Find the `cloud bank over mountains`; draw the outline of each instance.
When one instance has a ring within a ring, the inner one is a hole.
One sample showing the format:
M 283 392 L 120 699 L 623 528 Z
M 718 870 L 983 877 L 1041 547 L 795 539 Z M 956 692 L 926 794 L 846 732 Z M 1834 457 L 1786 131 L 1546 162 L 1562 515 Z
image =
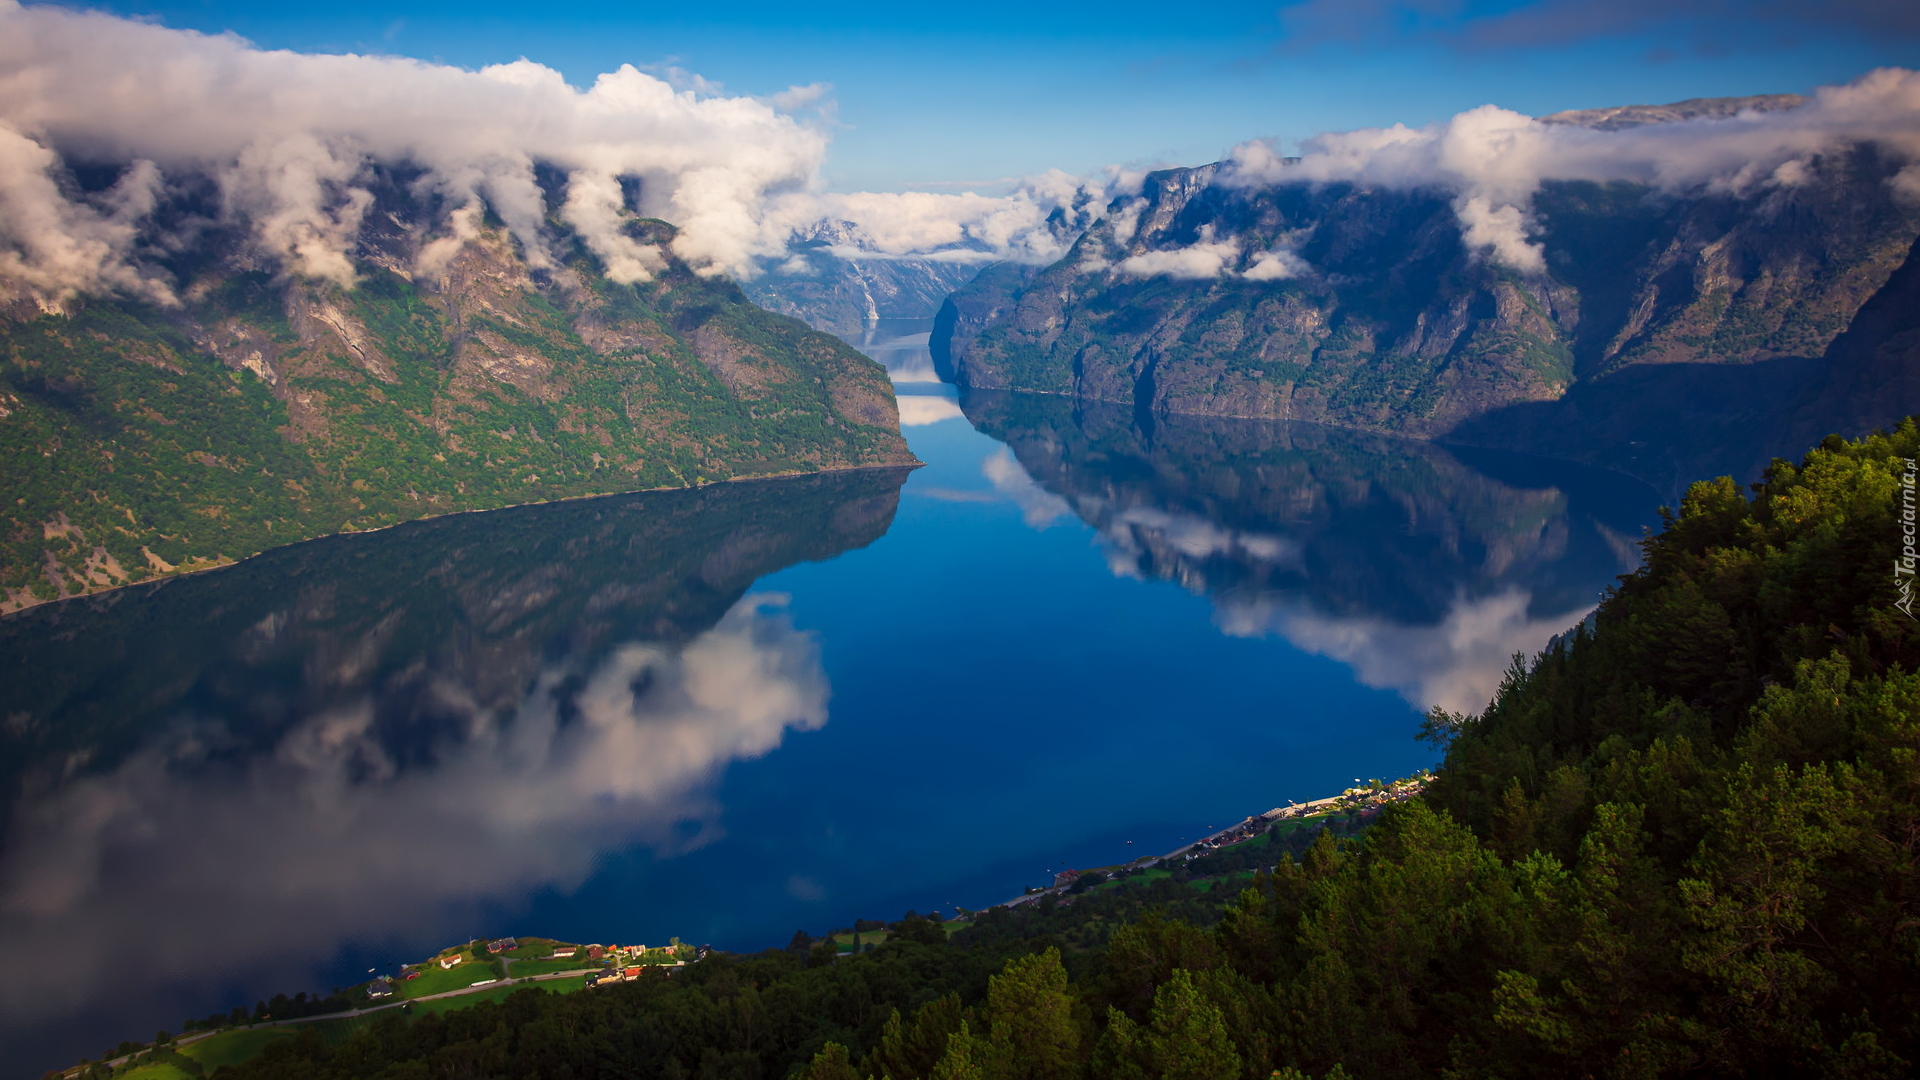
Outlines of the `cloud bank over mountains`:
M 828 141 L 825 122 L 782 111 L 818 105 L 816 88 L 798 88 L 769 100 L 714 95 L 704 83 L 687 90 L 626 65 L 577 90 L 550 68 L 524 60 L 473 71 L 403 58 L 266 51 L 233 36 L 208 36 L 105 15 L 0 0 L 0 277 L 48 302 L 83 292 L 116 292 L 169 303 L 174 285 L 145 258 L 181 241 L 156 226 L 153 213 L 173 184 L 211 177 L 225 224 L 244 224 L 257 246 L 295 275 L 352 283 L 349 249 L 373 198 L 364 182 L 371 165 L 423 169 L 413 189 L 446 205 L 445 228 L 428 257 L 443 260 L 472 235 L 482 205 L 503 220 L 535 266 L 552 260 L 542 228 L 547 209 L 535 165 L 551 166 L 567 176 L 558 212 L 619 281 L 641 281 L 662 265 L 659 252 L 630 238 L 620 226 L 630 211 L 679 225 L 675 253 L 703 271 L 751 276 L 758 261 L 783 256 L 794 232 L 828 217 L 851 220 L 881 256 L 964 248 L 988 257 L 1048 258 L 1058 245 L 1045 220 L 1064 202 L 1103 203 L 1064 173 L 1042 176 L 1002 198 L 971 195 L 828 195 L 819 174 Z M 102 165 L 121 169 L 110 188 L 82 192 L 73 171 Z
M 474 71 L 398 57 L 302 54 L 100 14 L 0 0 L 0 291 L 53 307 L 78 293 L 119 294 L 170 304 L 179 285 L 158 264 L 210 223 L 243 228 L 259 252 L 293 275 L 353 284 L 352 246 L 373 201 L 368 180 L 377 166 L 405 171 L 415 195 L 438 201 L 443 225 L 417 255 L 428 272 L 477 235 L 483 209 L 502 221 L 536 267 L 550 263 L 549 200 L 617 282 L 643 281 L 665 264 L 660 251 L 624 230 L 633 213 L 678 225 L 672 252 L 702 272 L 751 277 L 770 266 L 804 274 L 810 266 L 793 242 L 830 233 L 843 239 L 825 248 L 838 258 L 1052 262 L 1103 215 L 1124 245 L 1134 233 L 1142 173 L 1116 167 L 1086 178 L 1051 170 L 1019 182 L 1008 194 L 828 193 L 820 176 L 831 136 L 820 87 L 801 87 L 764 99 L 723 95 L 701 79 L 663 79 L 626 65 L 576 89 L 555 70 L 524 60 Z M 1920 73 L 1886 68 L 1843 86 L 1821 88 L 1801 108 L 1605 131 L 1533 119 L 1489 104 L 1420 130 L 1401 125 L 1319 136 L 1290 158 L 1262 141 L 1236 146 L 1209 182 L 1230 187 L 1343 183 L 1449 192 L 1467 245 L 1523 272 L 1545 268 L 1530 212 L 1532 194 L 1548 179 L 1632 180 L 1667 190 L 1764 191 L 1803 183 L 1809 158 L 1851 142 L 1874 142 L 1908 163 L 1893 183 L 1905 196 L 1920 197 Z M 1277 281 L 1313 273 L 1293 250 L 1211 233 L 1183 249 L 1134 249 L 1086 261 L 1086 269 L 1125 275 Z M 165 213 L 171 195 L 211 181 L 218 222 Z M 543 190 L 540 166 L 565 175 L 558 191 Z
M 1542 250 L 1531 234 L 1531 199 L 1546 180 L 1628 181 L 1671 193 L 1702 191 L 1752 195 L 1800 185 L 1811 177 L 1810 160 L 1853 144 L 1870 143 L 1907 164 L 1891 182 L 1900 195 L 1920 201 L 1920 72 L 1882 68 L 1846 85 L 1819 88 L 1799 107 L 1606 130 L 1526 116 L 1490 104 L 1458 114 L 1443 123 L 1416 129 L 1402 125 L 1322 135 L 1305 143 L 1296 159 L 1283 157 L 1267 142 L 1248 142 L 1233 149 L 1215 183 L 1247 189 L 1289 183 L 1348 183 L 1399 190 L 1434 188 L 1450 192 L 1466 245 L 1521 271 L 1544 271 Z

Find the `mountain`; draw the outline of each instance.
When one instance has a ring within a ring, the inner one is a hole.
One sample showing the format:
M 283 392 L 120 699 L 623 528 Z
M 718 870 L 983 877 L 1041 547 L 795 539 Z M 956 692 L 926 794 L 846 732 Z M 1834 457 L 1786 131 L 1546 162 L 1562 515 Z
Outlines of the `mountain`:
M 978 272 L 980 253 L 961 252 L 965 260 L 889 257 L 864 249 L 861 231 L 851 223 L 828 221 L 802 232 L 789 245 L 794 255 L 742 284 L 747 296 L 763 308 L 804 321 L 816 329 L 844 337 L 858 336 L 869 324 L 882 319 L 932 319 L 948 295 L 965 284 Z
M 669 252 L 673 226 L 631 216 L 618 227 L 628 241 L 658 255 L 655 269 L 616 281 L 554 212 L 560 182 L 546 191 L 552 255 L 533 258 L 490 213 L 452 214 L 457 236 L 445 236 L 448 211 L 396 170 L 381 168 L 364 181 L 369 197 L 350 247 L 351 286 L 282 272 L 235 224 L 222 225 L 216 195 L 176 183 L 157 216 L 169 230 L 151 269 L 176 283 L 174 303 L 83 296 L 55 305 L 16 292 L 0 312 L 0 489 L 0 610 L 226 562 L 296 540 L 447 513 L 582 496 L 830 469 L 911 464 L 884 369 L 836 339 L 754 306 L 730 280 L 696 273 Z
M 1736 117 L 1745 112 L 1769 112 L 1796 108 L 1808 102 L 1806 96 L 1795 94 L 1769 94 L 1738 97 L 1699 98 L 1663 105 L 1636 105 L 1565 111 L 1541 117 L 1543 123 L 1562 124 L 1612 131 L 1645 125 L 1708 118 L 1716 119 Z
M 1895 376 L 1918 360 L 1910 310 L 1898 300 L 1914 272 L 1920 201 L 1907 196 L 1901 156 L 1865 140 L 1795 158 L 1755 180 L 1660 186 L 1640 180 L 1544 179 L 1507 221 L 1526 225 L 1537 266 L 1493 256 L 1468 233 L 1502 223 L 1471 195 L 1436 184 L 1309 178 L 1297 159 L 1278 160 L 1268 182 L 1250 183 L 1232 162 L 1149 174 L 1137 200 L 1118 200 L 1061 261 L 1045 268 L 991 267 L 943 307 L 932 344 L 947 377 L 971 387 L 1035 390 L 1124 403 L 1150 414 L 1184 413 L 1305 420 L 1566 457 L 1628 471 L 1672 495 L 1698 474 L 1756 475 L 1771 458 L 1836 429 L 1855 435 L 1920 410 L 1920 389 Z M 1560 115 L 1532 128 L 1547 135 L 1593 124 L 1562 139 L 1591 152 L 1597 138 L 1699 131 L 1715 123 L 1752 129 L 1757 117 L 1795 116 L 1793 99 L 1710 100 Z

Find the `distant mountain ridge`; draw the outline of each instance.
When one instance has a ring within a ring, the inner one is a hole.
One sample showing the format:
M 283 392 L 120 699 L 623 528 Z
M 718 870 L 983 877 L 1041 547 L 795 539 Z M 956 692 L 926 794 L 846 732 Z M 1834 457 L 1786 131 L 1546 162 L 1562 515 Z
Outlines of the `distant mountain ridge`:
M 804 321 L 816 329 L 850 338 L 880 319 L 928 319 L 935 315 L 947 296 L 976 276 L 981 264 L 979 257 L 970 260 L 888 257 L 862 249 L 865 238 L 852 222 L 825 222 L 795 238 L 790 246 L 795 255 L 742 284 L 746 295 L 763 308 Z
M 911 464 L 884 369 L 840 341 L 752 305 L 730 280 L 697 274 L 671 254 L 672 225 L 630 216 L 622 227 L 630 239 L 659 253 L 659 265 L 636 284 L 617 284 L 553 212 L 547 219 L 555 260 L 531 259 L 496 218 L 455 214 L 449 238 L 447 209 L 392 171 L 376 173 L 351 251 L 353 288 L 285 274 L 189 187 L 161 215 L 177 232 L 164 271 L 178 283 L 179 306 L 91 297 L 54 312 L 20 295 L 0 317 L 0 571 L 0 611 L 235 559 L 295 540 L 452 512 L 572 497 L 839 468 Z
M 1137 207 L 1115 206 L 1051 267 L 990 267 L 944 306 L 932 342 L 946 377 L 971 387 L 1041 391 L 1131 404 L 1140 411 L 1304 420 L 1558 456 L 1620 468 L 1674 495 L 1695 477 L 1725 471 L 1751 479 L 1772 458 L 1836 430 L 1852 436 L 1920 410 L 1920 388 L 1900 376 L 1919 359 L 1912 306 L 1880 301 L 1880 314 L 1840 340 L 1881 292 L 1913 273 L 1920 207 L 1893 184 L 1904 163 L 1873 144 L 1861 143 L 1811 157 L 1779 181 L 1668 192 L 1641 183 L 1546 179 L 1532 197 L 1529 211 L 1545 269 L 1527 273 L 1483 256 L 1464 242 L 1459 198 L 1439 189 L 1346 181 L 1234 184 L 1222 163 L 1148 175 Z M 1548 121 L 1604 129 L 1795 109 L 1795 95 L 1772 95 L 1560 113 Z M 1234 238 L 1244 267 L 1202 277 L 1118 272 L 1225 251 L 1224 237 Z M 1284 252 L 1269 267 L 1249 261 L 1260 251 Z
M 1540 117 L 1542 123 L 1572 125 L 1612 131 L 1648 124 L 1674 122 L 1705 118 L 1726 118 L 1746 112 L 1770 112 L 1800 107 L 1809 99 L 1799 94 L 1765 94 L 1737 97 L 1696 98 L 1663 105 L 1635 105 L 1564 111 Z

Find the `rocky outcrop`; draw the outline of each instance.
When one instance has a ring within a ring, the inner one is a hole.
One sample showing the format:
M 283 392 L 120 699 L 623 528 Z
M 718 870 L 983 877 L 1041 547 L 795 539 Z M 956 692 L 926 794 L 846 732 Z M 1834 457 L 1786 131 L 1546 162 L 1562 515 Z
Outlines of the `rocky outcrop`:
M 860 232 L 848 222 L 828 222 L 793 243 L 794 255 L 742 285 L 749 298 L 766 309 L 799 319 L 819 330 L 849 338 L 860 334 L 867 325 L 882 319 L 931 319 L 948 295 L 977 274 L 981 262 L 892 257 L 862 249 Z

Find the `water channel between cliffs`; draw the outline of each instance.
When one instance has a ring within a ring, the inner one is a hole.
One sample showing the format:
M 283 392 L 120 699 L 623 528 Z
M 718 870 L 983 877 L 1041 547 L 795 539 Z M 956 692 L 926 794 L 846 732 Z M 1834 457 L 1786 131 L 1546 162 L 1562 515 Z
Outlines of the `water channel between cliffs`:
M 1583 616 L 1616 575 L 1631 569 L 1658 500 L 1639 483 L 1577 466 L 1299 425 L 1170 418 L 1143 432 L 1124 411 L 1016 395 L 957 395 L 933 380 L 923 324 L 880 324 L 861 344 L 895 371 L 908 441 L 927 466 L 518 508 L 297 545 L 215 573 L 32 610 L 0 621 L 9 791 L 0 868 L 4 948 L 22 977 L 0 990 L 0 1034 L 24 1077 L 183 1020 L 283 991 L 325 989 L 460 939 L 522 932 L 593 941 L 686 940 L 752 950 L 865 918 L 996 902 L 1059 871 L 1164 850 L 1253 812 L 1432 763 L 1412 735 L 1426 706 L 1478 710 L 1515 652 L 1532 652 Z

